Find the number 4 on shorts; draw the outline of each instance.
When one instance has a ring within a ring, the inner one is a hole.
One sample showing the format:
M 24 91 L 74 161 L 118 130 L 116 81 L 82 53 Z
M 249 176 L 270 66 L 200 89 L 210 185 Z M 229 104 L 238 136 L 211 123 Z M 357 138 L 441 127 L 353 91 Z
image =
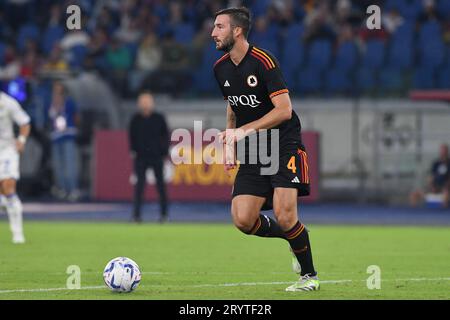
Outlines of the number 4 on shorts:
M 295 163 L 295 156 L 292 156 L 289 161 L 287 165 L 287 168 L 293 172 L 295 174 L 297 169 Z

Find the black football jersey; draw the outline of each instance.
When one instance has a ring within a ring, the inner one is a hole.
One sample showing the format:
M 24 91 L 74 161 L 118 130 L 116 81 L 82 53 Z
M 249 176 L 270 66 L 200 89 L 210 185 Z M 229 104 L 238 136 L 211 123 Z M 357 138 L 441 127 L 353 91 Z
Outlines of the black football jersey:
M 251 45 L 242 61 L 237 66 L 232 62 L 229 53 L 222 56 L 214 65 L 214 71 L 216 79 L 224 97 L 228 102 L 235 114 L 236 118 L 236 128 L 258 119 L 271 111 L 274 107 L 271 98 L 277 95 L 289 92 L 284 79 L 278 62 L 274 56 L 267 51 Z M 299 118 L 293 110 L 291 119 L 284 122 L 272 129 L 279 129 L 279 138 L 280 152 L 285 149 L 290 145 L 301 145 L 301 128 Z

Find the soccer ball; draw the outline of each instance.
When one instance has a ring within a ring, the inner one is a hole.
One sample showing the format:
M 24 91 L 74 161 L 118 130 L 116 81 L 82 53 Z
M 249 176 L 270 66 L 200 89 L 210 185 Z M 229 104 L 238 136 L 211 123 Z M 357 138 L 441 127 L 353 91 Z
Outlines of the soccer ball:
M 140 282 L 141 278 L 141 273 L 138 265 L 132 260 L 126 257 L 117 257 L 108 262 L 104 270 L 103 275 L 104 281 L 108 288 L 109 288 L 114 292 L 130 292 L 136 289 Z

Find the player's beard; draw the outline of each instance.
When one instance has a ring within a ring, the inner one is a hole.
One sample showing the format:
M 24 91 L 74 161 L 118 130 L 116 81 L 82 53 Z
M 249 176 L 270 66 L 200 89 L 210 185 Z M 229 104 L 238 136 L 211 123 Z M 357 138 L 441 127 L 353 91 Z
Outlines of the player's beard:
M 222 42 L 221 40 L 221 45 L 216 49 L 226 52 L 230 52 L 233 48 L 235 44 L 235 40 L 234 40 L 232 32 L 230 32 L 230 33 Z

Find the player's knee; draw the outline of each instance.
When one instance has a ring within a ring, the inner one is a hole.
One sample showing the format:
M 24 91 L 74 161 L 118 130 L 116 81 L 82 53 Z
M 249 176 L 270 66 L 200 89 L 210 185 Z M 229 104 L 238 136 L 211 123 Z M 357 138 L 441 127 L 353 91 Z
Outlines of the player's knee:
M 2 183 L 2 194 L 6 196 L 8 196 L 12 195 L 16 193 L 15 182 L 13 181 L 7 180 Z
M 284 230 L 289 230 L 298 220 L 298 219 L 295 208 L 285 207 L 283 208 L 278 208 L 274 210 L 275 215 L 278 223 L 280 227 Z
M 244 233 L 249 234 L 255 222 L 256 221 L 251 221 L 243 214 L 237 210 L 232 210 L 232 214 L 233 222 L 236 228 L 240 230 L 240 231 Z

